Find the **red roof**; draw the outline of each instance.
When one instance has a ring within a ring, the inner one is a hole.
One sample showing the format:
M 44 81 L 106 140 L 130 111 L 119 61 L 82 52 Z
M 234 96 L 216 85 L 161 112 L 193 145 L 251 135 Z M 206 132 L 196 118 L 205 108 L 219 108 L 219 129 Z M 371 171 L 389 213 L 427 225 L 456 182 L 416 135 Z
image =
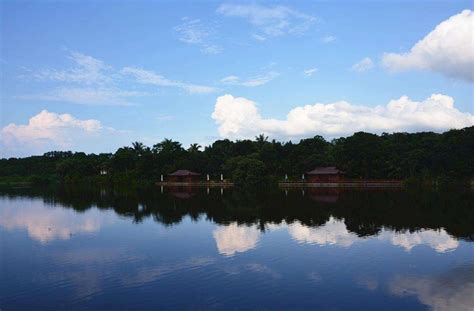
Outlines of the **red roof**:
M 197 176 L 201 174 L 197 173 L 187 170 L 178 170 L 170 174 L 167 175 L 169 176 Z
M 306 173 L 306 174 L 311 175 L 330 175 L 345 174 L 345 172 L 338 169 L 334 166 L 330 166 L 332 167 L 318 167 L 313 170 Z

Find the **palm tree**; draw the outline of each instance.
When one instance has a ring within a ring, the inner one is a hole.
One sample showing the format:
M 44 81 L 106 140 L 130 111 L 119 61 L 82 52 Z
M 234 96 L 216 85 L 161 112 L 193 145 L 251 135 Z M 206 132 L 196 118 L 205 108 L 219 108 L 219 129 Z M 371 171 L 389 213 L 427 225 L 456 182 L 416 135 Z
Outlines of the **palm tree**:
M 141 142 L 135 141 L 137 142 L 133 142 L 132 145 L 134 151 L 138 156 L 142 156 L 144 153 L 149 152 L 150 148 L 145 145 Z
M 165 138 L 163 141 L 153 146 L 153 151 L 156 153 L 175 153 L 175 152 L 183 150 L 181 144 L 182 143 Z
M 196 153 L 200 152 L 200 150 L 201 146 L 199 144 L 195 143 L 191 144 L 187 151 L 191 153 Z
M 268 141 L 268 136 L 265 136 L 263 133 L 255 137 L 256 142 L 258 146 L 258 148 L 262 148 Z
M 268 138 L 270 137 L 266 136 L 263 133 L 255 137 L 256 142 L 260 144 L 265 144 L 263 143 L 268 142 Z
M 142 152 L 145 148 L 145 145 L 141 142 L 136 141 L 132 143 L 132 146 L 134 150 L 138 153 Z

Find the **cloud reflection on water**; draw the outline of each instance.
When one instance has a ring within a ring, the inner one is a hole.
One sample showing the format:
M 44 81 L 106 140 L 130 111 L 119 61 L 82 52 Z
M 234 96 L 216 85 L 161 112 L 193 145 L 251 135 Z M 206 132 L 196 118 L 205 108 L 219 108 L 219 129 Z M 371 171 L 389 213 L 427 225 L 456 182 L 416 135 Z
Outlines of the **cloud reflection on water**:
M 453 269 L 441 275 L 435 276 L 426 276 L 422 277 L 412 276 L 398 276 L 389 282 L 389 289 L 390 293 L 396 296 L 416 296 L 420 302 L 430 307 L 436 311 L 449 311 L 453 310 L 460 311 L 470 311 L 474 310 L 474 267 L 472 264 Z
M 298 221 L 288 224 L 284 223 L 280 224 L 269 224 L 266 228 L 270 231 L 286 229 L 293 240 L 303 244 L 311 244 L 323 246 L 328 245 L 332 245 L 340 247 L 349 247 L 356 243 L 372 240 L 386 241 L 395 246 L 401 247 L 408 252 L 417 246 L 422 245 L 428 246 L 437 252 L 442 253 L 455 250 L 459 245 L 459 241 L 450 235 L 443 229 L 436 230 L 430 229 L 424 229 L 413 232 L 397 232 L 386 228 L 382 229 L 378 235 L 367 237 L 361 237 L 354 233 L 348 230 L 344 220 L 337 219 L 331 216 L 328 221 L 322 225 L 317 227 L 313 227 L 307 226 Z M 256 248 L 261 236 L 261 233 L 256 226 L 239 225 L 235 222 L 225 226 L 220 226 L 214 230 L 213 235 L 217 245 L 218 252 L 225 256 L 231 256 Z
M 213 231 L 213 236 L 216 242 L 219 253 L 226 256 L 231 256 L 236 253 L 243 252 L 253 249 L 256 247 L 260 237 L 260 232 L 256 226 L 251 226 L 239 225 L 236 223 L 232 223 L 226 226 L 220 226 Z
M 46 206 L 43 201 L 14 199 L 15 200 L 2 199 L 0 214 L 0 226 L 8 230 L 20 229 L 27 230 L 29 237 L 44 244 L 57 239 L 64 240 L 70 239 L 71 235 L 85 233 L 93 233 L 99 231 L 102 225 L 111 221 L 113 217 L 107 217 L 109 212 L 105 212 L 94 209 L 89 210 L 85 213 L 78 213 L 71 209 L 67 209 L 60 207 Z

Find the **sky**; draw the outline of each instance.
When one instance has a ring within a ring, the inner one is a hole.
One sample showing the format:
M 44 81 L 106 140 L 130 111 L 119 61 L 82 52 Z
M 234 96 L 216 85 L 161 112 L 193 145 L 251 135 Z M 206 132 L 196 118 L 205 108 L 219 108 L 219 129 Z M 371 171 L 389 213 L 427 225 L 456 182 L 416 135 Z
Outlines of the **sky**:
M 474 17 L 472 1 L 254 1 L 250 2 L 186 1 L 7 1 L 0 2 L 1 23 L 0 54 L 0 157 L 20 157 L 39 154 L 52 150 L 70 150 L 90 153 L 111 152 L 134 141 L 140 141 L 150 146 L 166 138 L 181 141 L 184 147 L 195 142 L 205 146 L 218 139 L 246 139 L 264 133 L 273 139 L 286 141 L 321 135 L 328 139 L 350 135 L 358 131 L 377 133 L 432 131 L 437 132 L 474 125 Z

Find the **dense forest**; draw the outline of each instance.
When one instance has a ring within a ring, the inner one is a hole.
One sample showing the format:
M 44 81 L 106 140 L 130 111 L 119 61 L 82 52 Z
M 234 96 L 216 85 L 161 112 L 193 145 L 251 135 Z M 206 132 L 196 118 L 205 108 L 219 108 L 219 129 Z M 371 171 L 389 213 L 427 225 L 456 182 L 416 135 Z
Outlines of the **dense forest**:
M 465 182 L 474 178 L 474 126 L 458 130 L 451 130 L 440 134 L 432 132 L 383 134 L 379 135 L 362 132 L 355 133 L 351 136 L 328 141 L 320 136 L 300 140 L 299 143 L 271 141 L 265 135 L 259 135 L 253 140 L 217 140 L 211 145 L 204 148 L 195 143 L 185 149 L 180 142 L 166 139 L 150 147 L 136 141 L 130 146 L 119 148 L 115 153 L 99 154 L 87 154 L 82 152 L 52 151 L 40 156 L 0 159 L 0 183 L 28 182 L 37 183 L 61 182 L 68 183 L 79 182 L 124 183 L 155 183 L 161 176 L 179 169 L 187 169 L 209 175 L 216 180 L 222 172 L 226 178 L 238 184 L 255 184 L 281 179 L 287 174 L 293 180 L 300 178 L 302 173 L 318 166 L 335 166 L 346 171 L 347 176 L 351 178 L 376 179 L 397 179 L 432 182 Z M 106 175 L 101 175 L 100 171 L 107 171 Z

